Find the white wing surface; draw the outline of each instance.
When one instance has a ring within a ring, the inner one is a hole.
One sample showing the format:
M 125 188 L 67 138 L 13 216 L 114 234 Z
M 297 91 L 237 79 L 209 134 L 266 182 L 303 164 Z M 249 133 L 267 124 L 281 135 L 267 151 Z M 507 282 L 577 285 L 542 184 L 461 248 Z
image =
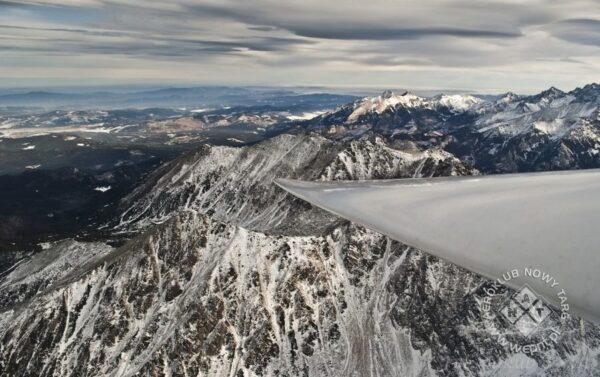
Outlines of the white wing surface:
M 570 312 L 600 324 L 600 170 L 581 170 L 577 171 L 485 176 L 345 182 L 308 182 L 280 179 L 275 182 L 292 194 L 326 210 L 494 280 L 511 270 L 536 269 L 550 275 L 567 294 Z M 522 273 L 518 278 L 508 281 L 507 285 L 516 289 L 526 283 L 557 308 L 562 307 L 554 287 L 540 279 L 524 278 Z

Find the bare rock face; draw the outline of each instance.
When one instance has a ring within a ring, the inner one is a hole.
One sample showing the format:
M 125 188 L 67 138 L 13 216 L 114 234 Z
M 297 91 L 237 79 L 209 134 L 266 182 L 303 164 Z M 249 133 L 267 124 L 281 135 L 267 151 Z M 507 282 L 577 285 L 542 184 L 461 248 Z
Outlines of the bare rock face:
M 573 323 L 564 332 L 559 347 L 530 359 L 496 343 L 476 303 L 484 281 L 475 275 L 371 231 L 340 220 L 286 195 L 270 182 L 276 177 L 334 180 L 470 174 L 477 173 L 445 151 L 398 151 L 379 141 L 332 142 L 319 136 L 283 136 L 246 148 L 205 147 L 160 169 L 122 204 L 126 209 L 118 222 L 118 230 L 140 233 L 119 249 L 99 243 L 63 241 L 26 260 L 0 277 L 0 376 L 446 376 L 564 376 L 599 375 L 600 334 L 594 325 Z

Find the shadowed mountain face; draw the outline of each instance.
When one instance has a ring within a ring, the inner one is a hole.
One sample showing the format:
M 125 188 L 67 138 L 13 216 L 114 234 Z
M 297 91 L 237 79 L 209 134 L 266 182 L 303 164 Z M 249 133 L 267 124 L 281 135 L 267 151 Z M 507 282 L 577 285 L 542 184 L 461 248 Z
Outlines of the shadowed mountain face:
M 344 222 L 285 194 L 270 183 L 273 177 L 333 180 L 477 174 L 449 153 L 439 150 L 418 151 L 391 149 L 382 139 L 340 143 L 317 136 L 283 135 L 256 145 L 242 148 L 205 146 L 158 169 L 143 185 L 121 201 L 122 215 L 111 225 L 121 232 L 144 232 L 119 248 L 67 240 L 49 245 L 46 250 L 23 260 L 0 277 L 0 313 L 1 369 L 5 375 L 65 376 L 76 370 L 87 376 L 107 375 L 314 376 L 504 376 L 512 374 L 562 376 L 597 375 L 596 360 L 600 350 L 599 328 L 587 323 L 582 334 L 578 321 L 568 324 L 557 347 L 530 359 L 497 343 L 477 306 L 483 280 L 474 275 L 368 230 Z M 516 343 L 530 341 L 513 335 Z
M 315 180 L 350 180 L 465 175 L 495 172 L 585 167 L 598 167 L 597 87 L 592 85 L 566 94 L 555 89 L 528 98 L 509 94 L 491 103 L 471 96 L 438 96 L 431 99 L 390 93 L 345 105 L 311 120 L 269 124 L 263 135 L 273 137 L 245 147 L 203 145 L 157 168 L 140 183 L 98 173 L 83 177 L 71 172 L 50 182 L 83 182 L 96 196 L 113 195 L 104 218 L 90 206 L 91 224 L 109 235 L 92 242 L 65 240 L 41 245 L 42 252 L 9 254 L 0 275 L 0 376 L 100 376 L 210 375 L 222 376 L 599 376 L 600 332 L 597 326 L 575 320 L 563 325 L 559 344 L 531 357 L 498 343 L 478 304 L 486 282 L 475 275 L 361 227 L 349 223 L 290 196 L 271 183 L 275 177 Z M 494 325 L 506 331 L 515 345 L 533 341 L 514 332 L 503 321 Z M 108 241 L 117 236 L 130 240 L 118 248 Z M 31 182 L 44 181 L 45 171 L 33 171 Z M 12 141 L 16 148 L 21 151 L 28 146 Z M 62 185 L 46 187 L 59 193 Z M 249 118 L 236 113 L 235 121 Z M 14 184 L 5 191 L 15 195 Z

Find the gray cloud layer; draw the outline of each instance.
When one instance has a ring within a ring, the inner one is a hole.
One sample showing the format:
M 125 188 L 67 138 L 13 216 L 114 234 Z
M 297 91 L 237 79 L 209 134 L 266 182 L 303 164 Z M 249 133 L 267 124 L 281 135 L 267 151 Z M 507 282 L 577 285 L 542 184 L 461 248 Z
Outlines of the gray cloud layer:
M 141 0 L 42 0 L 21 2 L 0 0 L 0 84 L 71 82 L 81 78 L 96 82 L 145 81 L 159 80 L 198 83 L 313 85 L 473 89 L 478 91 L 533 90 L 552 85 L 570 87 L 595 80 L 594 74 L 600 66 L 600 5 L 594 0 L 529 0 L 489 1 L 445 0 L 404 1 L 374 0 L 367 3 L 342 0 L 277 1 L 273 0 L 174 0 L 166 3 Z
M 555 36 L 569 42 L 587 45 L 600 46 L 600 20 L 596 19 L 566 19 L 549 26 L 548 30 Z

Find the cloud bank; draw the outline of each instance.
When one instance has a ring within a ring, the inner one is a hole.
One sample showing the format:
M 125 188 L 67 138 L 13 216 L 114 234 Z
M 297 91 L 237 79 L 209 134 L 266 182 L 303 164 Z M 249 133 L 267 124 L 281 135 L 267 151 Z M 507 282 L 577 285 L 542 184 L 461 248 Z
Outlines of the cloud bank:
M 0 0 L 0 85 L 34 85 L 124 83 L 138 83 L 304 85 L 351 87 L 434 89 L 448 88 L 484 92 L 500 92 L 505 90 L 532 91 L 553 85 L 568 89 L 594 80 L 600 64 L 600 4 L 596 1 L 519 0 L 499 1 L 436 0 L 410 1 L 373 0 L 367 3 L 342 0 L 317 1 L 233 0 L 174 0 L 167 2 L 135 0 L 55 0 L 22 1 Z

